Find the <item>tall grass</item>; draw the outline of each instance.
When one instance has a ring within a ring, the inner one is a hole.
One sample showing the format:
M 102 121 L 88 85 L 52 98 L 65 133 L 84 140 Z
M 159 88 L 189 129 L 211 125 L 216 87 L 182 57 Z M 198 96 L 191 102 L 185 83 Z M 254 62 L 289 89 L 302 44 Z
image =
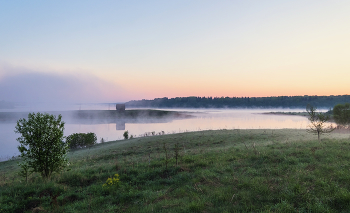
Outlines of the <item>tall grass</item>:
M 331 134 L 319 143 L 314 135 L 307 134 L 304 130 L 220 130 L 154 136 L 99 144 L 89 149 L 84 149 L 70 153 L 71 169 L 55 175 L 51 180 L 44 182 L 39 175 L 33 174 L 28 179 L 28 183 L 18 175 L 18 168 L 15 161 L 0 162 L 0 212 L 30 212 L 34 211 L 61 212 L 350 212 L 350 146 L 348 135 Z M 101 186 L 115 174 L 119 174 L 120 179 L 118 187 L 105 188 Z

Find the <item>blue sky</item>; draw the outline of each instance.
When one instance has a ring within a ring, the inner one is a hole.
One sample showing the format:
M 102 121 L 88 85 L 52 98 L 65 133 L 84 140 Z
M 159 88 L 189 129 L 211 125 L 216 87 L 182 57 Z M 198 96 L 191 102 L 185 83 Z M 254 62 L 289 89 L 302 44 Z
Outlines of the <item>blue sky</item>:
M 0 1 L 0 100 L 11 101 L 29 100 L 48 101 L 61 100 L 71 102 L 77 101 L 90 102 L 112 102 L 146 98 L 186 96 L 266 96 L 289 95 L 338 95 L 347 94 L 350 88 L 348 82 L 350 47 L 350 1 L 105 1 Z

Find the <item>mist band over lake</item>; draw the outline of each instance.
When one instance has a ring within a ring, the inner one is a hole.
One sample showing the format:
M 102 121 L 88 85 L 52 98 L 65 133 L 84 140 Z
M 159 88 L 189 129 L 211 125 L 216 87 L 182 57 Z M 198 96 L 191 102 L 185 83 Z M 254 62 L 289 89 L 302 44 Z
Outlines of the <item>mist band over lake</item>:
M 302 129 L 306 129 L 308 122 L 307 117 L 297 116 L 261 114 L 265 112 L 278 111 L 304 111 L 304 109 L 208 109 L 152 109 L 155 110 L 176 111 L 185 116 L 164 117 L 160 118 L 147 116 L 140 116 L 130 119 L 109 117 L 102 119 L 94 117 L 87 119 L 74 119 L 70 113 L 74 111 L 87 113 L 91 110 L 106 112 L 112 109 L 111 105 L 102 104 L 100 105 L 83 105 L 67 107 L 62 113 L 65 126 L 64 135 L 67 136 L 74 133 L 83 133 L 92 132 L 96 134 L 99 142 L 103 137 L 104 141 L 119 140 L 123 139 L 123 134 L 126 130 L 135 137 L 144 137 L 145 135 L 168 134 L 191 131 L 195 131 L 225 129 L 281 129 L 285 128 Z M 1 158 L 7 158 L 19 154 L 17 147 L 19 143 L 15 139 L 21 136 L 14 133 L 16 123 L 16 119 L 8 120 L 0 119 L 0 134 L 1 138 L 0 143 L 1 148 L 0 153 Z M 57 108 L 52 110 L 45 110 L 41 108 L 35 108 L 29 109 L 24 108 L 13 110 L 2 110 L 2 113 L 10 111 L 12 113 L 21 113 L 22 117 L 27 118 L 28 112 L 45 112 L 54 114 L 58 113 Z

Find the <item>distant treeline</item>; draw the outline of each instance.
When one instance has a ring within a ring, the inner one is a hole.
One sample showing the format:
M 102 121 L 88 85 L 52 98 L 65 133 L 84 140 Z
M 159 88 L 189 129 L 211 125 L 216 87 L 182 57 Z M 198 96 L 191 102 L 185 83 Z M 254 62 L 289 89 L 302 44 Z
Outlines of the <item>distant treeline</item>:
M 171 108 L 275 108 L 279 107 L 288 108 L 305 108 L 308 103 L 319 108 L 331 108 L 338 104 L 350 103 L 350 95 L 326 96 L 306 96 L 283 96 L 261 97 L 195 97 L 157 98 L 153 100 L 135 100 L 127 102 L 126 105 L 128 107 L 148 107 Z

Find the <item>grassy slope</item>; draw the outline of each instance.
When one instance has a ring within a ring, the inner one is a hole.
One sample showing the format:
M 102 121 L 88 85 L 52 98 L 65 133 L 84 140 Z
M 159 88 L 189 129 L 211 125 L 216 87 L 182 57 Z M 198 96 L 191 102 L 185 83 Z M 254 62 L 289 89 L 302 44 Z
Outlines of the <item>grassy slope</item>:
M 321 143 L 315 140 L 316 136 L 307 133 L 303 130 L 286 130 L 224 130 L 183 133 L 132 139 L 133 140 L 111 142 L 98 145 L 90 149 L 80 150 L 70 154 L 71 170 L 55 175 L 51 181 L 43 182 L 39 175 L 31 175 L 27 186 L 22 178 L 17 176 L 16 161 L 0 162 L 0 212 L 30 212 L 34 208 L 39 211 L 44 210 L 51 212 L 299 212 L 350 212 L 350 151 L 349 134 L 332 134 L 325 136 Z M 120 187 L 107 189 L 102 187 L 108 177 L 112 177 L 117 172 L 120 176 Z M 179 164 L 175 166 L 174 147 L 177 142 L 181 146 Z M 164 143 L 171 158 L 166 169 L 165 159 Z

